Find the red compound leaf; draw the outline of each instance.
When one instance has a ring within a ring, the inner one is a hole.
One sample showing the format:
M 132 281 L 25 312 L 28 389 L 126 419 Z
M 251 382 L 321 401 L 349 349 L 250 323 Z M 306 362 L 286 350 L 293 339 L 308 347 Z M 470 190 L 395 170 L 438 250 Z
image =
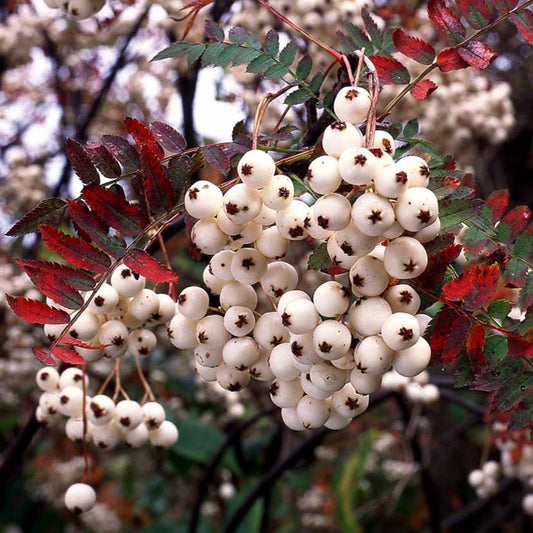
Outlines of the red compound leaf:
M 429 80 L 422 80 L 413 86 L 410 92 L 413 97 L 418 100 L 422 101 L 428 98 L 438 87 L 433 81 Z
M 454 48 L 446 48 L 439 53 L 437 57 L 436 63 L 439 68 L 442 72 L 447 72 L 455 70 L 462 69 L 468 67 L 468 63 L 465 62 L 463 58 L 459 55 L 458 50 Z
M 520 34 L 529 44 L 533 44 L 533 12 L 527 9 L 525 9 L 510 16 L 511 20 L 517 29 Z
M 508 338 L 508 355 L 512 357 L 516 357 L 520 358 L 525 357 L 533 357 L 533 344 L 529 342 L 525 339 L 511 334 Z
M 16 315 L 27 322 L 34 324 L 68 324 L 70 317 L 65 311 L 49 306 L 42 302 L 23 297 L 16 297 L 6 294 L 7 303 Z
M 401 64 L 398 60 L 384 56 L 374 55 L 369 58 L 376 68 L 380 82 L 384 85 L 393 84 L 407 84 L 410 80 L 410 76 L 408 71 L 405 66 Z
M 57 364 L 55 360 L 53 359 L 49 353 L 37 347 L 33 347 L 32 350 L 35 357 L 40 361 L 46 365 L 51 366 L 56 366 Z
M 394 31 L 392 36 L 394 44 L 397 50 L 415 61 L 419 63 L 428 65 L 432 63 L 435 57 L 435 49 L 431 44 L 417 37 L 408 35 L 402 28 L 398 27 Z
M 161 122 L 153 122 L 150 127 L 151 131 L 161 146 L 170 152 L 175 153 L 181 153 L 187 146 L 185 139 L 173 128 L 168 124 Z
M 153 133 L 144 125 L 136 119 L 128 116 L 125 120 L 125 126 L 126 130 L 134 139 L 139 149 L 147 148 L 155 158 L 162 159 L 164 156 L 164 150 L 160 147 L 155 138 Z
M 453 363 L 462 350 L 464 344 L 472 324 L 470 318 L 464 315 L 458 315 L 453 321 L 450 328 L 447 332 L 447 336 L 444 343 L 441 353 L 441 359 L 444 364 L 448 364 Z
M 91 183 L 95 184 L 99 184 L 100 180 L 98 172 L 89 155 L 82 145 L 72 139 L 67 139 L 65 146 L 65 151 L 68 158 L 73 169 L 76 174 L 85 185 Z
M 443 349 L 447 340 L 451 327 L 455 319 L 459 317 L 458 313 L 453 309 L 446 307 L 438 314 L 432 328 L 429 340 L 434 358 L 437 360 L 441 359 Z
M 493 50 L 487 45 L 480 41 L 472 41 L 459 48 L 458 52 L 462 59 L 472 67 L 478 69 L 485 69 L 498 57 L 498 53 Z
M 439 286 L 443 279 L 447 268 L 452 262 L 458 258 L 462 250 L 462 246 L 458 244 L 451 244 L 429 257 L 428 266 L 422 275 L 418 278 L 418 282 L 425 288 L 429 289 L 433 289 Z
M 455 45 L 461 42 L 466 37 L 466 29 L 457 16 L 448 8 L 443 0 L 429 0 L 427 9 L 429 18 L 436 30 L 446 42 L 448 45 Z
M 52 348 L 51 352 L 53 356 L 65 363 L 75 365 L 81 365 L 85 364 L 85 360 L 73 349 L 57 346 Z
M 161 213 L 171 209 L 175 205 L 174 189 L 168 175 L 150 149 L 143 147 L 141 150 L 141 165 L 145 176 L 144 185 L 148 202 L 151 209 L 156 213 Z
M 494 192 L 490 194 L 486 201 L 486 203 L 490 210 L 492 214 L 492 222 L 495 223 L 501 219 L 506 212 L 509 206 L 510 196 L 508 190 L 500 190 Z
M 29 268 L 34 271 L 44 271 L 55 276 L 56 279 L 61 280 L 78 290 L 83 291 L 91 290 L 95 286 L 95 282 L 93 278 L 84 272 L 67 266 L 62 264 L 50 261 L 28 260 L 17 260 L 17 264 L 27 272 Z
M 142 275 L 151 281 L 158 283 L 175 282 L 180 278 L 178 276 L 174 271 L 163 265 L 161 263 L 146 252 L 139 249 L 133 249 L 124 256 L 124 264 L 133 270 L 133 271 Z
M 471 26 L 476 29 L 480 29 L 486 27 L 493 20 L 494 16 L 493 9 L 489 6 L 485 0 L 456 0 L 456 3 L 462 14 Z
M 484 353 L 484 346 L 486 334 L 484 326 L 480 324 L 476 324 L 470 331 L 466 345 L 466 351 L 474 365 L 479 366 L 484 366 L 489 361 Z

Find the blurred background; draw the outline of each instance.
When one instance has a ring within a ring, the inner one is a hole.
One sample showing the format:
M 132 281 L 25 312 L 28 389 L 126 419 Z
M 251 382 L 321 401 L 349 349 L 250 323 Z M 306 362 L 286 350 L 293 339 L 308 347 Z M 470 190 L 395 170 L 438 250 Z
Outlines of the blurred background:
M 149 376 L 155 393 L 180 429 L 180 441 L 169 451 L 115 449 L 108 452 L 90 451 L 92 478 L 99 502 L 91 512 L 76 518 L 63 508 L 64 489 L 79 479 L 84 466 L 79 447 L 58 428 L 41 429 L 9 480 L 0 478 L 0 532 L 23 532 L 220 531 L 256 532 L 459 531 L 531 531 L 531 519 L 519 511 L 524 485 L 511 477 L 491 501 L 480 501 L 467 482 L 468 473 L 488 457 L 500 458 L 493 446 L 491 423 L 484 418 L 485 395 L 453 392 L 451 379 L 435 368 L 417 384 L 394 384 L 376 395 L 370 410 L 342 432 L 294 433 L 282 426 L 259 383 L 241 393 L 232 393 L 198 379 L 187 356 L 162 340 L 149 362 Z M 164 0 L 151 2 L 111 0 L 96 17 L 78 23 L 39 0 L 0 2 L 0 228 L 3 236 L 12 223 L 45 197 L 76 195 L 80 186 L 62 153 L 67 136 L 83 142 L 97 141 L 102 134 L 124 134 L 124 116 L 133 116 L 146 124 L 161 119 L 182 132 L 190 146 L 231 139 L 232 128 L 241 120 L 249 122 L 260 99 L 272 86 L 243 70 L 188 67 L 184 59 L 149 62 L 156 53 L 182 36 L 186 23 L 179 21 L 184 0 Z M 481 195 L 509 187 L 512 203 L 533 205 L 532 171 L 533 105 L 531 48 L 518 37 L 514 26 L 504 23 L 488 35 L 488 43 L 501 54 L 487 71 L 462 70 L 433 76 L 440 88 L 424 103 L 407 96 L 391 115 L 394 122 L 419 117 L 421 134 L 441 152 L 454 155 L 461 170 L 474 173 Z M 38 395 L 33 377 L 41 365 L 32 357 L 31 346 L 45 344 L 43 332 L 20 321 L 8 310 L 3 294 L 36 296 L 29 278 L 17 270 L 10 257 L 46 257 L 46 251 L 30 238 L 13 240 L 0 236 L 0 453 L 2 457 L 35 406 Z M 425 2 L 410 0 L 272 0 L 272 6 L 329 44 L 339 47 L 336 31 L 344 19 L 361 26 L 361 10 L 367 6 L 381 27 L 401 26 L 443 48 L 427 19 Z M 210 17 L 225 27 L 240 25 L 261 36 L 279 24 L 253 0 L 221 0 L 201 11 L 188 37 L 191 42 L 204 40 L 204 21 Z M 179 274 L 181 287 L 200 283 L 205 263 L 191 260 L 185 237 L 175 236 L 168 245 Z M 91 380 L 98 384 L 109 370 L 106 360 L 91 366 Z M 303 128 L 306 116 L 298 110 L 290 110 L 284 122 Z M 284 109 L 273 105 L 263 127 L 273 128 Z M 439 388 L 431 401 L 419 392 L 430 381 Z M 397 93 L 398 88 L 385 87 L 380 104 L 383 108 Z M 311 48 L 315 64 L 324 68 L 330 60 Z M 314 271 L 302 281 L 311 288 L 323 279 Z M 415 76 L 420 66 L 407 65 Z

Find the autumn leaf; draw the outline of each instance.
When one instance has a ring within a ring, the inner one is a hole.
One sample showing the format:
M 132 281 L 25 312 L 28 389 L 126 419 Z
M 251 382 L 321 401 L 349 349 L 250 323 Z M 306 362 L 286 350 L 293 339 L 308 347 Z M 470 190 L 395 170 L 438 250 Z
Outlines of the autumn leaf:
M 442 72 L 447 72 L 455 70 L 462 69 L 468 67 L 468 64 L 464 60 L 459 54 L 457 48 L 446 48 L 439 53 L 436 60 L 436 64 Z
M 76 351 L 66 347 L 55 346 L 51 351 L 52 355 L 63 362 L 69 364 L 76 365 L 85 364 L 86 362 Z
M 398 27 L 394 31 L 392 36 L 394 44 L 397 50 L 415 61 L 419 63 L 428 65 L 432 63 L 435 57 L 435 49 L 431 44 L 417 37 L 408 35 L 402 28 Z
M 442 348 L 441 355 L 442 362 L 445 364 L 453 363 L 457 357 L 461 352 L 471 326 L 471 322 L 470 318 L 464 315 L 458 315 L 451 324 Z
M 462 59 L 471 66 L 477 69 L 485 69 L 498 57 L 498 53 L 493 50 L 487 45 L 480 41 L 472 41 L 462 46 L 457 50 Z
M 389 57 L 377 55 L 374 55 L 369 58 L 376 68 L 380 81 L 383 85 L 392 84 L 407 84 L 410 80 L 410 76 L 408 71 L 405 66 L 401 64 L 398 60 Z
M 142 275 L 151 281 L 158 283 L 173 282 L 177 281 L 179 278 L 175 272 L 162 264 L 146 252 L 142 250 L 134 248 L 126 254 L 123 261 L 125 265 L 132 269 L 133 271 Z
M 16 297 L 6 294 L 6 299 L 8 304 L 15 314 L 22 319 L 33 324 L 67 324 L 71 317 L 64 311 L 50 306 L 40 301 L 22 297 Z
M 125 127 L 127 132 L 132 136 L 140 150 L 144 148 L 148 149 L 154 157 L 160 159 L 164 157 L 164 150 L 159 146 L 153 133 L 148 128 L 135 118 L 127 117 L 125 120 Z
M 429 80 L 422 80 L 416 83 L 412 88 L 410 92 L 413 97 L 418 100 L 422 101 L 428 98 L 430 94 L 434 92 L 438 87 L 433 81 Z
M 470 331 L 466 345 L 466 351 L 474 365 L 485 366 L 488 360 L 483 350 L 485 341 L 486 334 L 484 326 L 480 324 L 476 324 Z
M 32 347 L 32 351 L 35 357 L 40 361 L 46 365 L 51 366 L 57 366 L 57 362 L 53 359 L 49 353 L 37 347 Z
M 429 0 L 427 9 L 429 19 L 437 31 L 446 42 L 449 45 L 459 44 L 466 36 L 466 29 L 457 16 L 448 8 L 443 0 Z

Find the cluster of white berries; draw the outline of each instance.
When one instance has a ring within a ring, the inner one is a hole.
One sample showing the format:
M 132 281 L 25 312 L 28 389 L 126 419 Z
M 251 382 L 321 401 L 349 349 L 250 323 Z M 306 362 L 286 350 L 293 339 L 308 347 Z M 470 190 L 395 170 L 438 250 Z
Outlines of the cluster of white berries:
M 128 447 L 138 448 L 149 442 L 155 447 L 168 448 L 178 440 L 178 430 L 172 422 L 167 420 L 164 408 L 157 402 L 147 402 L 142 405 L 133 400 L 122 400 L 117 403 L 109 396 L 99 393 L 91 397 L 83 392 L 88 388 L 89 380 L 82 370 L 76 367 L 66 368 L 60 375 L 54 367 L 44 367 L 36 374 L 36 382 L 42 392 L 36 412 L 37 421 L 49 428 L 58 425 L 62 417 L 67 417 L 65 432 L 69 439 L 76 442 L 91 441 L 99 448 L 106 450 L 113 449 L 122 442 Z M 78 512 L 88 511 L 95 503 L 94 489 L 84 484 L 75 484 L 69 488 L 65 496 L 65 503 L 69 509 Z
M 237 167 L 240 182 L 224 192 L 208 181 L 195 182 L 185 193 L 185 209 L 197 220 L 191 231 L 192 242 L 203 253 L 212 257 L 204 272 L 204 282 L 213 294 L 219 296 L 220 308 L 210 308 L 208 293 L 200 287 L 188 287 L 179 296 L 176 315 L 169 324 L 169 338 L 179 349 L 193 349 L 197 372 L 208 381 L 216 381 L 227 390 L 239 390 L 247 385 L 251 377 L 271 383 L 270 394 L 288 427 L 297 430 L 324 426 L 339 430 L 367 408 L 370 394 L 379 388 L 382 375 L 392 367 L 401 375 L 410 378 L 420 374 L 430 362 L 431 349 L 421 335 L 428 322 L 428 316 L 417 315 L 421 300 L 411 285 L 395 281 L 412 279 L 423 273 L 428 261 L 423 244 L 436 236 L 440 228 L 437 197 L 428 189 L 429 170 L 425 160 L 412 156 L 393 162 L 394 140 L 387 132 L 377 131 L 373 148 L 363 148 L 363 137 L 356 125 L 367 117 L 371 103 L 368 92 L 356 86 L 341 89 L 333 105 L 339 120 L 325 131 L 322 143 L 326 154 L 311 162 L 306 179 L 312 189 L 321 196 L 311 207 L 295 196 L 291 178 L 276 173 L 276 162 L 266 153 L 255 149 L 244 154 Z M 292 265 L 282 260 L 291 242 L 309 239 L 326 242 L 332 263 L 348 271 L 347 286 L 336 280 L 323 282 L 311 296 L 298 289 L 298 273 Z M 350 199 L 336 192 L 343 182 L 368 188 L 351 206 Z M 258 283 L 273 304 L 272 312 L 256 313 Z M 379 245 L 388 238 L 388 247 Z
M 487 461 L 481 469 L 472 470 L 468 477 L 468 483 L 475 491 L 478 497 L 483 498 L 489 497 L 495 494 L 498 489 L 498 481 L 501 473 L 500 464 L 496 461 Z
M 439 400 L 440 396 L 439 388 L 435 385 L 429 382 L 429 375 L 427 371 L 423 371 L 419 374 L 413 377 L 406 377 L 393 370 L 383 374 L 381 386 L 383 390 L 387 390 L 399 392 L 405 395 L 406 399 L 415 404 L 430 405 L 434 404 Z M 421 322 L 428 315 L 417 315 Z
M 47 6 L 53 9 L 60 9 L 74 18 L 78 20 L 83 20 L 95 16 L 104 6 L 107 0 L 44 0 Z

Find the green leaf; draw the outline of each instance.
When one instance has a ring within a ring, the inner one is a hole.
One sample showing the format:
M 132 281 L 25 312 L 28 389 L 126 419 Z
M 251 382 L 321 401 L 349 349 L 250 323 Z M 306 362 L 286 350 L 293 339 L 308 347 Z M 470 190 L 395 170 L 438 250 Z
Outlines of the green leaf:
M 312 67 L 312 58 L 306 54 L 299 62 L 296 71 L 296 75 L 297 79 L 302 80 L 306 80 L 309 75 L 311 71 Z
M 459 388 L 463 388 L 471 386 L 475 378 L 474 374 L 471 368 L 468 355 L 463 351 L 456 359 L 455 369 L 454 374 L 454 387 Z
M 418 119 L 414 118 L 410 120 L 409 120 L 406 124 L 403 131 L 403 135 L 408 139 L 410 139 L 414 137 L 418 134 L 419 130 L 419 124 Z
M 309 85 L 309 90 L 317 95 L 319 91 L 322 84 L 324 80 L 324 76 L 322 72 L 318 71 L 313 77 Z
M 513 253 L 518 256 L 525 258 L 529 257 L 532 253 L 533 249 L 533 236 L 529 233 L 528 228 L 521 233 L 517 239 L 513 248 Z
M 521 286 L 524 280 L 527 273 L 528 269 L 527 265 L 521 259 L 517 258 L 511 258 L 507 264 L 505 268 L 504 275 L 504 280 L 506 284 L 517 287 Z
M 323 270 L 328 268 L 332 263 L 327 250 L 327 243 L 322 243 L 317 247 L 309 257 L 308 262 L 308 268 L 314 270 Z
M 53 225 L 58 224 L 65 211 L 67 205 L 65 201 L 59 198 L 52 197 L 41 201 L 39 204 L 26 214 L 7 231 L 6 235 L 12 237 L 24 235 L 38 231 L 40 224 L 49 224 Z
M 252 73 L 257 73 L 261 74 L 267 70 L 267 69 L 276 64 L 276 60 L 270 56 L 266 54 L 261 54 L 251 61 L 247 68 L 247 72 Z
M 191 48 L 195 46 L 193 43 L 185 42 L 178 42 L 171 45 L 158 53 L 151 61 L 156 61 L 164 59 L 172 58 L 177 57 L 188 54 Z
M 192 65 L 199 59 L 206 49 L 206 45 L 202 43 L 198 43 L 200 44 L 193 45 L 190 49 L 187 55 L 187 61 L 188 67 Z
M 533 418 L 533 394 L 529 394 L 523 398 L 523 399 L 517 407 L 513 409 L 509 423 L 508 430 L 511 431 L 523 428 L 531 425 Z
M 440 211 L 441 229 L 443 230 L 464 222 L 468 220 L 476 214 L 480 210 L 483 205 L 483 201 L 479 199 L 458 199 L 449 201 L 449 200 L 442 202 Z
M 291 92 L 286 98 L 284 102 L 287 105 L 295 105 L 303 103 L 314 97 L 314 95 L 306 88 L 301 88 Z
M 347 33 L 347 37 L 351 42 L 353 46 L 349 47 L 349 49 L 345 50 L 348 53 L 352 52 L 357 49 L 365 48 L 365 53 L 368 55 L 373 55 L 375 51 L 373 45 L 364 32 L 357 26 L 347 20 L 343 21 L 344 28 Z
M 272 80 L 278 79 L 284 76 L 289 73 L 289 68 L 284 65 L 280 63 L 277 63 L 268 68 L 264 73 L 265 78 Z
M 277 56 L 279 49 L 279 34 L 275 30 L 271 29 L 268 32 L 265 38 L 264 45 L 264 49 L 269 55 L 273 56 Z
M 506 300 L 500 299 L 494 301 L 490 303 L 488 309 L 488 313 L 490 317 L 503 320 L 509 313 L 512 307 L 512 303 Z
M 519 304 L 521 309 L 528 309 L 533 303 L 533 271 L 529 271 L 527 275 L 524 283 L 520 289 Z
M 484 346 L 484 351 L 491 364 L 492 365 L 496 365 L 502 361 L 506 356 L 508 352 L 507 341 L 506 337 L 502 335 L 491 335 L 486 338 Z
M 287 67 L 290 67 L 294 60 L 298 49 L 294 42 L 290 41 L 284 48 L 281 52 L 279 56 L 279 61 Z

